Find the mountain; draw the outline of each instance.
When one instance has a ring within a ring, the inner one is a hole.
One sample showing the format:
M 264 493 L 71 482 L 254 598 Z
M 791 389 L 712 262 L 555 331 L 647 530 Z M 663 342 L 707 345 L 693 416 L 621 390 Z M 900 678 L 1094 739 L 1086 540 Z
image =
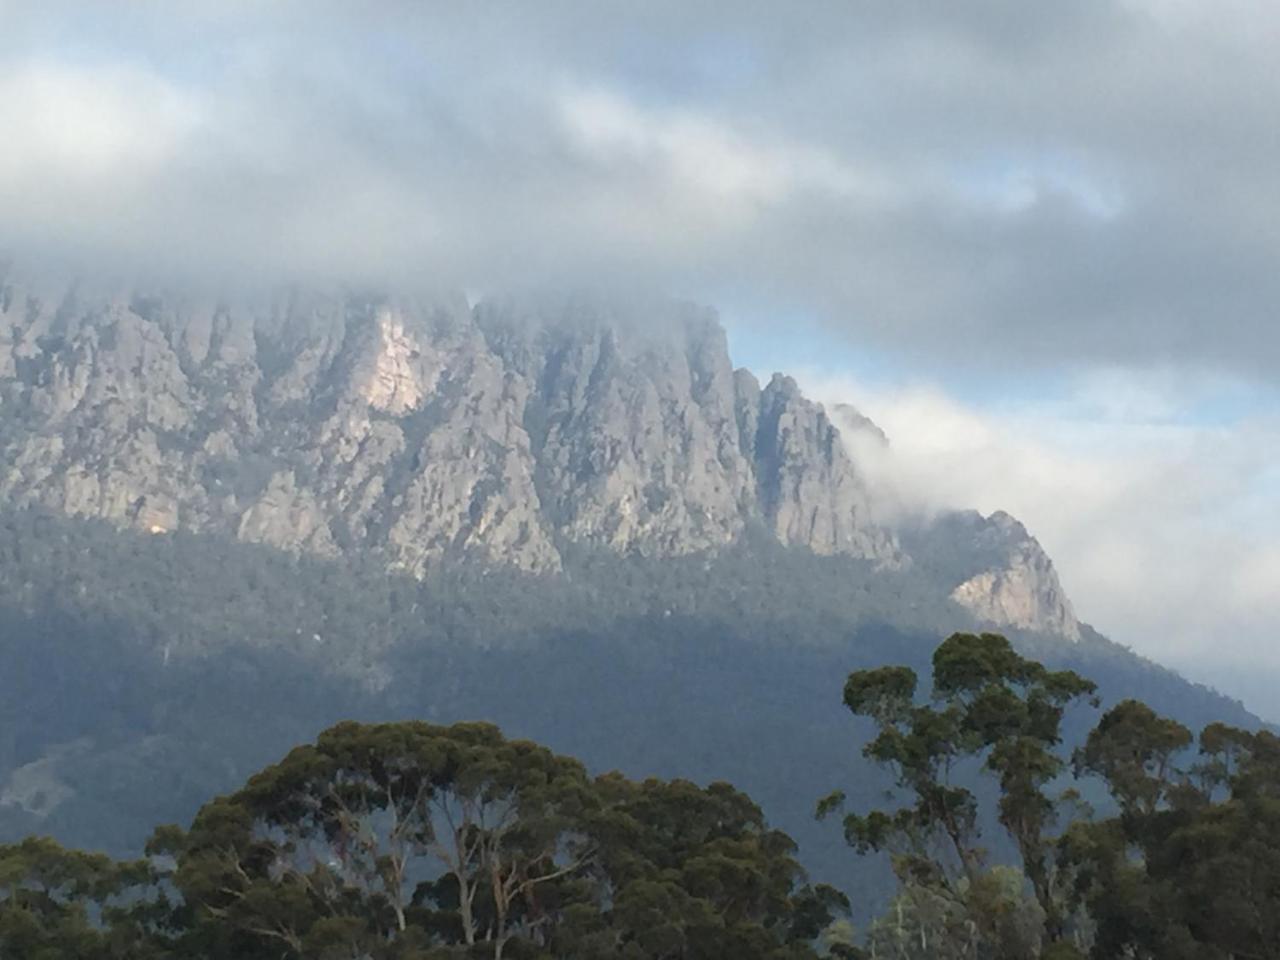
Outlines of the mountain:
M 791 378 L 776 374 L 763 388 L 749 371 L 731 368 L 724 333 L 709 310 L 657 301 L 623 307 L 582 299 L 546 304 L 419 302 L 368 296 L 294 293 L 254 305 L 141 295 L 91 297 L 78 289 L 47 299 L 8 283 L 0 291 L 1 503 L 105 520 L 155 534 L 206 532 L 329 557 L 359 551 L 418 578 L 464 555 L 533 572 L 560 571 L 568 551 L 598 548 L 632 556 L 669 557 L 721 550 L 756 527 L 786 546 L 899 566 L 916 561 L 895 532 L 874 521 L 867 487 L 824 409 L 805 398 Z M 1048 557 L 1015 521 L 948 517 L 917 539 L 920 558 L 944 550 L 958 561 L 950 597 L 991 623 L 1079 636 Z M 846 408 L 837 415 L 876 430 L 873 424 Z
M 465 551 L 534 572 L 560 569 L 564 550 L 580 544 L 663 557 L 716 548 L 736 539 L 749 523 L 765 524 L 784 544 L 898 562 L 893 536 L 868 522 L 864 491 L 828 419 L 787 378 L 777 377 L 762 390 L 750 373 L 730 368 L 723 332 L 704 310 L 663 306 L 631 321 L 569 302 L 553 324 L 541 312 L 452 302 L 425 304 L 349 296 L 332 299 L 295 295 L 258 309 L 133 297 L 89 301 L 75 293 L 54 304 L 6 287 L 0 333 L 3 403 L 16 429 L 5 438 L 9 467 L 0 486 L 5 502 L 42 506 L 152 531 L 223 532 L 246 541 L 331 555 L 353 549 L 376 552 L 391 567 L 418 575 Z
M 944 513 L 925 524 L 910 524 L 902 530 L 903 541 L 912 554 L 928 567 L 941 584 L 956 582 L 948 597 L 985 623 L 1079 641 L 1083 630 L 1060 583 L 1049 556 L 1020 522 L 1001 510 L 985 517 L 972 510 Z
M 845 673 L 894 661 L 925 669 L 933 646 L 951 630 L 1000 627 L 1025 651 L 1096 678 L 1107 701 L 1134 695 L 1196 727 L 1212 720 L 1257 726 L 1241 706 L 1136 656 L 1077 621 L 1045 551 L 1013 517 L 962 512 L 888 525 L 841 433 L 856 431 L 892 443 L 854 409 L 822 410 L 782 374 L 763 384 L 730 364 L 724 333 L 709 310 L 661 301 L 416 299 L 307 291 L 238 301 L 76 288 L 45 296 L 9 280 L 0 287 L 0 710 L 0 837 L 43 831 L 80 845 L 135 852 L 154 823 L 188 818 L 198 805 L 340 718 L 490 719 L 602 768 L 737 782 L 798 840 L 810 868 L 873 902 L 884 874 L 861 869 L 833 830 L 812 823 L 813 800 L 838 786 L 868 804 L 882 797 L 885 778 L 856 755 L 862 729 L 839 703 Z M 1092 720 L 1081 714 L 1068 724 L 1077 739 Z

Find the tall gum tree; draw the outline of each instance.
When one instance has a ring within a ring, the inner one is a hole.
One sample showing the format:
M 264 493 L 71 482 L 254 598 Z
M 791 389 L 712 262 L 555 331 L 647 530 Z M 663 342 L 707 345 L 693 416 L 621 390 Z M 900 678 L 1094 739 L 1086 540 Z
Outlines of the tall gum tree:
M 847 814 L 843 821 L 846 840 L 861 853 L 888 850 L 901 881 L 925 888 L 958 904 L 966 904 L 994 886 L 981 842 L 978 801 L 972 791 L 953 782 L 958 766 L 976 760 L 998 781 L 1001 793 L 996 816 L 1016 848 L 1043 918 L 1043 940 L 1048 945 L 1064 940 L 1063 898 L 1057 888 L 1053 856 L 1057 801 L 1047 791 L 1068 766 L 1059 753 L 1062 719 L 1069 705 L 1094 698 L 1095 684 L 1071 671 L 1052 671 L 1016 652 L 1005 637 L 995 634 L 955 633 L 936 648 L 932 660 L 932 690 L 928 703 L 918 701 L 919 678 L 911 668 L 896 666 L 852 672 L 844 687 L 844 704 L 854 714 L 872 719 L 877 733 L 863 748 L 864 755 L 889 769 L 908 803 L 896 809 Z M 818 816 L 825 817 L 843 806 L 845 798 L 838 791 L 818 802 Z M 977 924 L 986 922 L 985 911 L 973 910 Z

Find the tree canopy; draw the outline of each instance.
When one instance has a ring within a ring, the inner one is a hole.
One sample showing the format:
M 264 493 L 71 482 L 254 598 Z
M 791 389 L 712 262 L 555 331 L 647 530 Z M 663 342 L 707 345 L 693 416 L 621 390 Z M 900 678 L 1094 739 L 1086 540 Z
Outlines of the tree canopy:
M 190 828 L 160 827 L 148 847 L 148 860 L 122 864 L 35 838 L 0 850 L 0 879 L 5 893 L 0 922 L 0 954 L 29 957 L 199 957 L 208 960 L 351 957 L 375 960 L 458 957 L 622 958 L 688 960 L 814 957 L 812 945 L 846 903 L 834 890 L 806 885 L 790 837 L 768 827 L 758 806 L 730 785 L 588 776 L 582 765 L 532 742 L 506 739 L 492 724 L 470 723 L 445 727 L 418 722 L 366 725 L 348 722 L 335 726 L 200 810 Z
M 142 860 L 115 860 L 34 836 L 0 848 L 0 956 L 37 960 L 445 960 L 450 957 L 528 960 L 810 960 L 820 956 L 909 960 L 1280 960 L 1280 736 L 1211 723 L 1197 734 L 1133 699 L 1111 706 L 1073 752 L 1062 741 L 1067 713 L 1095 705 L 1093 683 L 1072 671 L 1047 669 L 998 635 L 957 633 L 935 649 L 928 695 L 910 667 L 884 666 L 854 671 L 844 684 L 844 705 L 871 730 L 861 751 L 893 774 L 895 804 L 844 813 L 844 838 L 859 854 L 888 853 L 899 884 L 883 915 L 858 932 L 842 892 L 806 882 L 792 838 L 770 826 L 758 805 L 731 784 L 591 775 L 583 764 L 531 741 L 506 738 L 492 723 L 339 723 L 201 808 L 189 826 L 156 828 Z M 819 802 L 823 817 L 848 804 L 840 793 Z M 1071 783 L 1073 775 L 1099 805 L 1095 812 Z
M 1280 957 L 1280 739 L 1268 731 L 1249 732 L 1215 722 L 1196 735 L 1137 700 L 1122 701 L 1104 713 L 1072 757 L 1061 747 L 1064 712 L 1080 701 L 1096 704 L 1093 683 L 1071 671 L 1051 671 L 1019 654 L 1002 635 L 958 633 L 945 640 L 934 653 L 931 697 L 920 698 L 916 672 L 901 666 L 854 671 L 844 687 L 848 710 L 873 722 L 874 733 L 862 753 L 890 769 L 906 805 L 845 814 L 844 837 L 858 853 L 889 852 L 901 885 L 889 911 L 868 932 L 867 943 L 876 956 L 903 958 L 1093 958 L 1101 960 L 1237 960 Z M 1068 772 L 1104 785 L 1114 814 L 1099 817 L 1066 782 Z M 955 783 L 956 771 L 974 763 L 990 774 L 996 788 L 988 811 L 975 791 Z M 981 834 L 984 821 L 1004 828 L 1013 862 L 994 862 Z M 819 801 L 818 816 L 827 816 L 845 803 L 839 792 Z

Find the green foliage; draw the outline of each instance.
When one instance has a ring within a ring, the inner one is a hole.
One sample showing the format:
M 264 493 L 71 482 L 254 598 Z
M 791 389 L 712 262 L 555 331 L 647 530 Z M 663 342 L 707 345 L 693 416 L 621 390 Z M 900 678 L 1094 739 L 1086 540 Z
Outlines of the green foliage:
M 1071 671 L 1052 671 L 1016 652 L 1006 638 L 1000 635 L 955 633 L 937 647 L 932 660 L 933 695 L 931 704 L 915 704 L 916 674 L 908 667 L 889 667 L 853 672 L 845 685 L 844 703 L 854 713 L 874 720 L 878 732 L 864 747 L 863 755 L 891 769 L 897 786 L 912 803 L 896 810 L 847 815 L 844 822 L 846 840 L 860 853 L 889 849 L 894 855 L 898 877 L 908 888 L 947 903 L 944 919 L 956 911 L 973 923 L 973 938 L 985 940 L 991 950 L 1008 938 L 999 922 L 1002 901 L 988 895 L 993 875 L 986 869 L 987 851 L 980 845 L 979 804 L 971 789 L 951 782 L 955 769 L 967 760 L 979 761 L 999 782 L 998 820 L 1014 843 L 1042 915 L 1044 940 L 1055 942 L 1064 935 L 1064 924 L 1051 857 L 1056 806 L 1046 790 L 1066 766 L 1055 750 L 1060 744 L 1062 719 L 1069 704 L 1095 694 L 1095 685 Z M 819 816 L 829 814 L 841 799 L 833 795 L 819 804 Z M 986 907 L 974 901 L 986 897 Z
M 490 724 L 467 724 L 445 729 L 421 722 L 364 726 L 346 722 L 323 733 L 315 744 L 296 748 L 282 762 L 253 777 L 241 791 L 203 809 L 185 840 L 174 880 L 188 902 L 199 906 L 206 922 L 282 943 L 297 953 L 307 944 L 398 942 L 416 914 L 425 930 L 437 930 L 446 900 L 465 944 L 491 939 L 497 956 L 509 940 L 526 939 L 543 920 L 529 911 L 545 884 L 583 874 L 596 853 L 579 828 L 593 802 L 582 765 L 527 742 L 507 740 Z
M 0 842 L 45 832 L 65 844 L 136 857 L 155 822 L 188 822 L 207 797 L 235 790 L 250 774 L 344 717 L 375 721 L 422 717 L 443 724 L 477 716 L 582 760 L 592 769 L 731 782 L 748 792 L 800 845 L 800 857 L 814 877 L 846 889 L 860 923 L 880 913 L 895 884 L 885 858 L 853 859 L 812 816 L 812 799 L 838 784 L 859 813 L 881 807 L 890 776 L 868 759 L 849 763 L 848 740 L 874 725 L 867 717 L 852 719 L 833 693 L 849 670 L 907 665 L 926 687 L 937 637 L 968 622 L 935 583 L 944 570 L 881 571 L 847 558 L 814 556 L 761 541 L 705 556 L 660 561 L 584 553 L 570 559 L 564 576 L 536 576 L 460 561 L 424 583 L 389 575 L 374 562 L 310 558 L 204 536 L 130 534 L 99 522 L 4 511 L 0 518 L 0 771 L 12 802 L 0 806 Z M 1026 635 L 1009 637 L 1019 654 L 1095 677 L 1106 700 L 1137 698 L 1195 730 L 1216 719 L 1242 728 L 1257 724 L 1242 708 L 1087 631 L 1077 645 Z M 998 823 L 998 781 L 969 756 L 953 766 L 950 785 L 972 792 L 988 862 L 1009 862 L 1018 852 Z M 1076 709 L 1062 720 L 1065 744 L 1082 745 L 1093 720 Z M 1091 802 L 1105 791 L 1085 786 Z
M 1022 873 L 1009 867 L 996 867 L 982 873 L 972 885 L 966 880 L 960 882 L 955 897 L 923 884 L 906 883 L 884 913 L 871 924 L 866 937 L 873 956 L 892 960 L 967 960 L 974 957 L 1007 958 L 1011 960 L 1023 960 L 1037 955 L 1043 919 L 1035 900 L 1025 894 Z
M 1105 779 L 1122 810 L 1131 814 L 1151 815 L 1167 800 L 1177 774 L 1175 759 L 1193 740 L 1191 732 L 1181 724 L 1160 717 L 1146 704 L 1126 699 L 1103 716 L 1076 757 L 1077 768 Z
M 804 885 L 792 839 L 768 826 L 750 798 L 722 782 L 703 788 L 686 781 L 631 781 L 617 774 L 590 779 L 581 764 L 528 741 L 508 740 L 492 724 L 339 724 L 248 780 L 242 789 L 204 805 L 189 830 L 158 828 L 141 863 L 119 863 L 35 838 L 0 850 L 0 955 L 26 958 L 264 960 L 359 957 L 380 960 L 457 957 L 691 960 L 803 960 L 849 902 L 829 887 Z
M 1280 957 L 1280 770 L 1280 738 L 1267 731 L 1252 733 L 1218 724 L 1209 725 L 1200 733 L 1198 760 L 1188 756 L 1193 737 L 1185 728 L 1132 701 L 1119 704 L 1104 716 L 1078 757 L 1079 766 L 1104 778 L 1119 807 L 1119 816 L 1097 823 L 1075 823 L 1064 838 L 1060 856 L 1076 877 L 1074 893 L 1097 927 L 1093 957 L 1129 956 L 1150 959 Z
M 890 850 L 900 879 L 900 894 L 867 933 L 872 955 L 897 958 L 1095 958 L 1099 960 L 1223 960 L 1280 956 L 1280 737 L 1212 723 L 1200 733 L 1198 757 L 1188 757 L 1194 738 L 1186 727 L 1129 698 L 1103 714 L 1074 756 L 1076 775 L 1103 779 L 1119 813 L 1097 821 L 1071 792 L 1055 798 L 1047 791 L 1067 767 L 1058 751 L 1065 710 L 1075 701 L 1094 696 L 1094 684 L 1070 671 L 1052 671 L 1020 654 L 1000 635 L 952 634 L 933 657 L 933 701 L 915 702 L 916 676 L 904 667 L 856 671 L 845 685 L 845 706 L 875 721 L 875 733 L 864 746 L 864 755 L 890 767 L 910 806 L 845 816 L 845 838 L 859 853 Z M 979 762 L 998 782 L 997 817 L 1020 856 L 1020 869 L 989 865 L 979 839 L 978 798 L 948 777 L 964 761 Z M 819 802 L 818 816 L 828 815 L 845 802 L 837 792 Z
M 1067 766 L 1058 753 L 1065 710 L 1092 695 L 1093 685 L 1071 671 L 1047 669 L 995 635 L 954 634 L 935 651 L 933 698 L 920 703 L 912 667 L 855 670 L 845 687 L 845 705 L 874 725 L 863 752 L 889 768 L 909 804 L 844 817 L 845 838 L 861 852 L 891 851 L 900 883 L 897 895 L 857 944 L 845 895 L 828 886 L 806 884 L 791 837 L 769 826 L 759 806 L 730 784 L 589 775 L 582 763 L 527 740 L 508 739 L 491 723 L 340 723 L 202 807 L 187 831 L 172 825 L 155 830 L 142 861 L 116 861 L 37 837 L 0 848 L 0 956 L 39 960 L 329 960 L 440 960 L 465 957 L 595 960 L 802 960 L 819 956 L 913 960 L 1231 960 L 1280 956 L 1280 737 L 1214 723 L 1203 728 L 1194 754 L 1190 732 L 1137 701 L 1123 701 L 1103 715 L 1075 755 L 1077 775 L 1100 777 L 1114 798 L 1117 815 L 1099 820 L 1073 798 L 1048 793 Z M 949 779 L 965 765 L 987 771 L 995 813 L 1021 863 L 994 863 L 982 842 L 984 795 Z M 820 814 L 831 815 L 849 799 L 839 791 L 820 801 Z
M 106 856 L 65 849 L 49 838 L 33 837 L 13 845 L 0 847 L 0 956 L 41 960 L 110 960 L 159 956 L 158 940 L 170 907 L 156 888 L 158 879 L 146 862 L 117 863 Z

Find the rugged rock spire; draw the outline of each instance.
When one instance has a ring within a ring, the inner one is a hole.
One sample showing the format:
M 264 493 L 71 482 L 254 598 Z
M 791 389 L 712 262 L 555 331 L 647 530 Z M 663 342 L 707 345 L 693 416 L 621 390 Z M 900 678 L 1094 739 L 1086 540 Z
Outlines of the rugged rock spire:
M 723 331 L 708 310 L 666 302 L 619 307 L 578 300 L 554 305 L 466 304 L 296 293 L 256 308 L 141 295 L 95 298 L 76 292 L 54 303 L 6 283 L 0 296 L 0 501 L 101 518 L 153 532 L 214 531 L 283 548 L 331 554 L 354 549 L 377 553 L 390 566 L 420 575 L 448 557 L 468 554 L 534 571 L 556 570 L 571 544 L 659 556 L 718 549 L 760 524 L 787 545 L 896 565 L 903 561 L 893 534 L 871 522 L 865 487 L 821 407 L 806 400 L 789 378 L 777 377 L 762 390 L 749 374 L 731 369 Z

